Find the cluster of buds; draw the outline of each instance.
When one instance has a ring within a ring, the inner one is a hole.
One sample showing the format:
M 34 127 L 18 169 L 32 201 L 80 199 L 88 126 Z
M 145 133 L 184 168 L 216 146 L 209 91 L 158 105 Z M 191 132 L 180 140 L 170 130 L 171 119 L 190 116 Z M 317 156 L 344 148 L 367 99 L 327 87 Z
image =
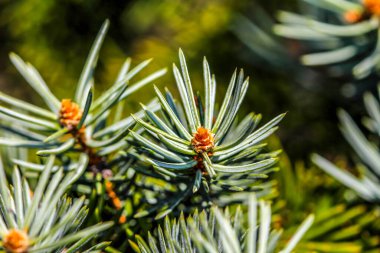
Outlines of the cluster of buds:
M 95 173 L 102 172 L 103 177 L 106 178 L 112 175 L 112 170 L 107 169 L 105 157 L 98 156 L 94 150 L 86 144 L 85 127 L 84 125 L 79 129 L 77 129 L 83 115 L 83 112 L 79 105 L 69 99 L 63 99 L 61 102 L 61 107 L 59 113 L 59 121 L 62 127 L 67 128 L 72 136 L 76 139 L 77 143 L 82 149 L 89 157 L 89 168 Z
M 191 142 L 193 148 L 196 153 L 200 154 L 206 152 L 208 156 L 212 156 L 213 152 L 214 144 L 214 134 L 209 130 L 203 127 L 198 127 L 197 132 L 193 134 L 193 138 Z M 198 161 L 196 168 L 201 170 L 204 171 L 203 159 L 202 156 L 196 155 L 195 157 L 194 155 L 194 160 Z
M 114 185 L 111 181 L 107 180 L 105 182 L 105 187 L 107 194 L 116 210 L 120 210 L 122 208 L 122 204 L 120 199 L 117 195 L 114 190 Z M 119 222 L 120 224 L 124 224 L 125 223 L 127 218 L 126 217 L 124 214 L 121 214 L 119 218 Z
M 193 134 L 193 138 L 191 142 L 192 145 L 195 152 L 199 153 L 208 152 L 212 152 L 212 151 L 214 147 L 214 134 L 209 130 L 203 127 L 198 127 L 197 132 Z
M 61 103 L 61 107 L 59 113 L 59 122 L 61 126 L 67 128 L 70 132 L 77 140 L 78 144 L 90 155 L 90 165 L 93 159 L 92 155 L 92 150 L 88 148 L 86 144 L 85 145 L 86 140 L 85 135 L 85 125 L 78 129 L 77 128 L 83 116 L 83 112 L 79 105 L 69 99 L 62 99 Z
M 17 253 L 24 253 L 28 252 L 29 244 L 30 244 L 28 236 L 24 231 L 16 229 L 12 229 L 8 231 L 3 240 L 3 246 L 5 250 L 6 248 L 6 252 Z
M 76 128 L 80 122 L 83 112 L 77 104 L 69 99 L 63 99 L 61 102 L 61 106 L 59 114 L 59 121 L 61 125 L 61 126 L 65 127 L 71 131 L 72 130 L 76 129 Z
M 113 204 L 116 209 L 116 210 L 120 210 L 122 206 L 120 200 L 116 194 L 113 188 L 114 187 L 113 183 L 107 180 L 106 181 L 105 186 L 107 194 L 112 201 Z

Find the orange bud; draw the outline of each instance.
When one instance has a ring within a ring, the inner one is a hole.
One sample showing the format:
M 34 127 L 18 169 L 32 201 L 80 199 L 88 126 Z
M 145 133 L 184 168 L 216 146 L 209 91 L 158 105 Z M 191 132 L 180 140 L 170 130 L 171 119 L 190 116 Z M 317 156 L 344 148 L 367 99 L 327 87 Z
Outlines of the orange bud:
M 350 11 L 346 11 L 348 12 L 344 13 L 344 18 L 347 23 L 355 23 L 359 21 L 362 17 L 362 12 L 356 10 L 352 10 Z
M 117 210 L 121 209 L 122 205 L 120 200 L 117 196 L 113 189 L 114 184 L 110 181 L 106 180 L 105 185 L 106 190 L 107 194 L 112 201 L 112 202 L 114 206 Z
M 113 199 L 117 197 L 115 192 L 113 191 L 111 192 L 109 192 L 108 195 L 111 199 Z
M 106 191 L 108 191 L 108 192 L 113 190 L 113 183 L 107 180 L 105 183 Z
M 125 215 L 121 215 L 119 219 L 119 223 L 122 224 L 124 224 L 125 223 L 127 219 Z
M 12 229 L 4 236 L 3 241 L 3 246 L 6 250 L 7 252 L 16 253 L 25 253 L 28 251 L 29 243 L 28 235 L 23 231 L 16 229 Z
M 380 0 L 363 0 L 363 3 L 365 7 L 368 11 L 370 13 L 374 15 L 380 16 Z
M 201 153 L 205 152 L 210 151 L 214 148 L 214 134 L 209 131 L 208 129 L 201 127 L 200 126 L 197 130 L 197 132 L 193 134 L 193 138 L 191 142 L 192 145 L 194 149 L 197 153 Z
M 59 114 L 59 120 L 61 125 L 71 130 L 77 127 L 82 117 L 83 112 L 76 103 L 73 102 L 69 99 L 63 99 L 61 102 L 61 106 Z
M 112 199 L 113 204 L 117 210 L 121 209 L 122 206 L 121 203 L 120 199 L 117 197 L 116 197 Z

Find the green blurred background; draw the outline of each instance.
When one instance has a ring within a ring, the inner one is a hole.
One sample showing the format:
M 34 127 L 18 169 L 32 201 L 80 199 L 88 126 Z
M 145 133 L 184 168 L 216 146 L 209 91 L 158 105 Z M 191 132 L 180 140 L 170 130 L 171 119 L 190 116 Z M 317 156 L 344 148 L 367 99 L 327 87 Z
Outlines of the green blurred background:
M 182 48 L 186 54 L 193 82 L 197 88 L 202 89 L 202 57 L 206 56 L 217 79 L 219 89 L 217 94 L 223 94 L 230 77 L 235 68 L 243 68 L 251 78 L 251 85 L 242 110 L 262 113 L 265 121 L 282 112 L 289 112 L 280 127 L 279 136 L 285 149 L 292 161 L 308 158 L 309 154 L 314 151 L 332 156 L 340 153 L 347 146 L 337 128 L 336 108 L 351 105 L 353 100 L 343 99 L 339 92 L 339 84 L 313 73 L 300 79 L 295 78 L 284 69 L 274 67 L 257 58 L 237 37 L 231 28 L 237 14 L 252 18 L 258 5 L 273 17 L 276 10 L 297 8 L 294 0 L 241 1 L 223 0 L 209 0 L 177 1 L 173 0 L 107 1 L 95 0 L 91 1 L 75 0 L 59 1 L 47 0 L 43 1 L 37 0 L 18 1 L 2 0 L 0 4 L 0 89 L 6 93 L 29 100 L 39 104 L 39 100 L 10 63 L 7 53 L 14 51 L 37 68 L 53 91 L 59 98 L 70 97 L 73 92 L 90 47 L 102 22 L 107 18 L 111 20 L 111 26 L 100 56 L 100 61 L 96 73 L 96 85 L 98 94 L 113 81 L 121 64 L 127 56 L 132 57 L 135 64 L 147 58 L 155 58 L 146 74 L 157 68 L 166 67 L 170 70 L 166 76 L 156 81 L 156 85 L 167 86 L 174 91 L 174 81 L 171 71 L 171 63 L 178 62 L 177 57 L 178 47 Z M 137 110 L 140 102 L 147 103 L 154 95 L 151 87 L 145 87 L 130 99 L 128 105 L 131 111 Z M 319 84 L 311 87 L 308 82 Z

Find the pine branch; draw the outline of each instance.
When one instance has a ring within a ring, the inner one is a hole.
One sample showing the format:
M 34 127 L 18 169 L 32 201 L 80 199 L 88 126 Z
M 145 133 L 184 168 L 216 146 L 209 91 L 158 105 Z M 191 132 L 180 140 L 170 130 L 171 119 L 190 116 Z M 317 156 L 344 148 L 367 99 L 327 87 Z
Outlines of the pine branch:
M 0 160 L 0 238 L 1 242 L 0 249 L 10 252 L 51 252 L 58 249 L 69 252 L 72 252 L 84 247 L 87 242 L 101 232 L 111 227 L 113 222 L 107 222 L 80 230 L 78 230 L 83 221 L 86 217 L 88 211 L 84 205 L 85 197 L 74 200 L 64 195 L 69 186 L 85 171 L 88 160 L 83 160 L 77 170 L 64 175 L 61 167 L 55 174 L 51 174 L 54 166 L 55 156 L 50 156 L 37 183 L 36 188 L 32 192 L 26 179 L 21 176 L 18 168 L 14 168 L 12 176 L 12 185 L 8 184 L 4 170 Z M 102 248 L 108 245 L 103 243 Z
M 355 151 L 357 155 L 361 158 L 363 165 L 360 166 L 359 177 L 352 175 L 350 172 L 340 169 L 324 158 L 316 154 L 312 155 L 312 159 L 314 163 L 345 185 L 353 190 L 361 197 L 368 201 L 379 203 L 380 197 L 380 155 L 376 145 L 368 140 L 349 115 L 349 114 L 342 110 L 341 109 L 338 113 L 341 123 L 341 131 L 346 139 Z M 380 107 L 379 103 L 372 94 L 366 93 L 364 97 L 364 102 L 370 117 L 365 119 L 363 122 L 373 134 L 379 136 L 380 116 Z
M 380 60 L 378 56 L 379 50 L 379 13 L 375 7 L 379 4 L 375 1 L 352 1 L 342 0 L 332 1 L 328 0 L 316 1 L 302 0 L 308 3 L 307 8 L 303 8 L 303 13 L 299 14 L 283 11 L 279 12 L 277 16 L 280 23 L 272 28 L 277 35 L 297 40 L 301 43 L 308 40 L 308 44 L 304 43 L 308 53 L 303 55 L 300 59 L 303 64 L 309 66 L 323 66 L 331 69 L 331 75 L 352 75 L 357 79 L 361 79 L 377 73 L 377 66 Z
M 135 76 L 143 70 L 152 60 L 147 60 L 132 68 L 130 57 L 126 60 L 119 73 L 117 78 L 110 88 L 104 92 L 97 99 L 94 94 L 94 72 L 102 43 L 104 40 L 109 23 L 107 19 L 102 26 L 91 50 L 78 83 L 74 97 L 60 100 L 52 93 L 36 69 L 29 63 L 23 61 L 20 57 L 13 53 L 10 54 L 11 61 L 34 90 L 40 95 L 49 109 L 42 108 L 4 94 L 0 92 L 0 101 L 7 105 L 7 107 L 0 106 L 1 128 L 19 135 L 21 139 L 10 139 L 6 137 L 0 137 L 0 145 L 11 147 L 22 147 L 32 149 L 39 149 L 37 155 L 46 156 L 53 154 L 63 156 L 74 151 L 87 154 L 90 158 L 90 165 L 98 172 L 104 169 L 104 162 L 111 153 L 115 154 L 123 148 L 124 140 L 128 133 L 128 129 L 134 125 L 134 121 L 129 117 L 112 121 L 110 116 L 112 110 L 132 93 L 165 74 L 165 68 L 148 75 L 144 79 L 136 80 Z M 159 109 L 154 101 L 146 107 L 153 111 Z M 143 113 L 139 112 L 136 117 L 142 117 Z M 119 116 L 122 112 L 120 106 L 118 110 Z
M 262 141 L 269 136 L 277 129 L 276 125 L 280 122 L 284 114 L 279 115 L 266 124 L 258 128 L 261 116 L 252 113 L 248 115 L 237 125 L 236 118 L 239 108 L 248 89 L 249 79 L 244 77 L 243 69 L 239 74 L 235 71 L 232 77 L 225 97 L 218 113 L 215 109 L 216 97 L 216 78 L 211 74 L 206 58 L 203 62 L 205 95 L 205 99 L 194 96 L 184 56 L 180 49 L 179 54 L 181 66 L 181 72 L 174 64 L 173 71 L 181 98 L 182 106 L 176 102 L 170 92 L 166 88 L 165 95 L 155 86 L 156 92 L 162 108 L 161 116 L 146 108 L 143 108 L 150 123 L 140 119 L 133 117 L 146 130 L 145 134 L 131 131 L 132 141 L 138 152 L 145 152 L 147 157 L 136 154 L 140 159 L 153 166 L 155 172 L 149 171 L 150 175 L 159 179 L 163 179 L 170 184 L 182 184 L 186 187 L 177 190 L 178 194 L 165 199 L 153 210 L 162 209 L 156 218 L 161 218 L 195 193 L 199 191 L 206 195 L 206 202 L 211 194 L 219 195 L 223 192 L 250 191 L 254 190 L 259 179 L 266 178 L 268 173 L 272 171 L 277 160 L 278 152 L 264 153 Z M 137 216 L 148 215 L 147 209 L 135 215 Z M 185 112 L 182 116 L 180 112 Z
M 264 201 L 257 202 L 255 195 L 251 194 L 248 200 L 248 211 L 243 213 L 242 208 L 238 207 L 233 217 L 226 208 L 225 213 L 216 207 L 212 208 L 210 214 L 203 210 L 199 215 L 197 211 L 186 219 L 182 213 L 178 220 L 166 217 L 163 228 L 160 226 L 155 231 L 155 237 L 149 232 L 148 239 L 148 244 L 141 236 L 136 236 L 138 249 L 135 247 L 136 252 L 158 253 L 163 252 L 216 252 L 262 252 L 280 252 L 284 253 L 292 251 L 313 222 L 314 216 L 310 215 L 300 226 L 293 236 L 282 250 L 277 249 L 282 230 L 271 230 L 270 226 L 271 214 L 271 208 L 269 203 Z

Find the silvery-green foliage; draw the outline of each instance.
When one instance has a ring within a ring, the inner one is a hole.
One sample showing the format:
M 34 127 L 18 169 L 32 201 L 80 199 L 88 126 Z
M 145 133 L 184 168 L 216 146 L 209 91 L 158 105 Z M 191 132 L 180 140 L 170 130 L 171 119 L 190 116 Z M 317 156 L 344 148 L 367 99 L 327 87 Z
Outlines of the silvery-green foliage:
M 262 201 L 257 202 L 255 195 L 251 194 L 248 199 L 248 211 L 242 212 L 240 205 L 233 216 L 229 214 L 228 210 L 222 211 L 216 207 L 212 207 L 210 212 L 203 211 L 199 214 L 196 212 L 185 219 L 183 214 L 177 219 L 169 219 L 167 216 L 162 227 L 160 226 L 155 231 L 153 235 L 149 232 L 147 242 L 139 236 L 136 236 L 139 252 L 148 253 L 162 253 L 167 252 L 180 253 L 208 252 L 212 253 L 227 252 L 241 253 L 239 252 L 263 253 L 276 252 L 287 253 L 292 251 L 312 224 L 314 219 L 314 215 L 309 215 L 300 226 L 283 248 L 279 249 L 278 243 L 281 237 L 282 230 L 271 229 L 271 206 L 268 202 Z
M 362 79 L 372 74 L 377 71 L 380 60 L 379 55 L 380 46 L 378 29 L 379 25 L 379 19 L 377 15 L 368 12 L 365 7 L 362 1 L 358 0 L 349 1 L 347 0 L 338 0 L 334 1 L 326 0 L 315 1 L 311 0 L 301 0 L 304 4 L 300 14 L 284 11 L 280 11 L 277 16 L 279 23 L 272 28 L 276 34 L 287 38 L 298 40 L 305 48 L 306 54 L 302 55 L 300 60 L 304 65 L 311 66 L 323 66 L 331 76 L 352 75 L 357 79 Z M 346 16 L 351 13 L 357 13 L 361 15 L 357 20 L 351 20 Z
M 207 60 L 203 60 L 204 86 L 205 97 L 193 91 L 191 82 L 184 55 L 180 49 L 179 54 L 181 69 L 173 64 L 173 71 L 181 98 L 181 103 L 173 98 L 172 94 L 167 88 L 163 94 L 156 86 L 155 88 L 162 110 L 156 113 L 148 108 L 143 108 L 149 123 L 135 116 L 135 120 L 147 131 L 140 133 L 131 130 L 131 135 L 137 151 L 128 155 L 135 155 L 147 165 L 153 166 L 154 170 L 148 167 L 145 171 L 145 175 L 164 180 L 166 185 L 182 186 L 171 192 L 178 194 L 173 194 L 172 198 L 168 198 L 159 204 L 169 211 L 194 193 L 199 191 L 204 196 L 218 192 L 218 197 L 223 192 L 250 191 L 257 190 L 257 180 L 266 178 L 268 173 L 274 170 L 274 165 L 277 160 L 278 151 L 272 152 L 266 152 L 266 145 L 263 141 L 278 129 L 277 125 L 285 115 L 281 114 L 260 127 L 261 115 L 253 113 L 248 114 L 238 123 L 237 114 L 249 86 L 249 78 L 245 77 L 243 70 L 234 72 L 219 110 L 216 109 L 216 77 L 211 73 Z M 197 136 L 205 137 L 204 150 L 200 149 L 196 146 Z M 148 214 L 145 209 L 143 214 Z
M 57 168 L 54 164 L 55 156 L 50 156 L 47 161 L 42 174 L 37 183 L 35 188 L 31 189 L 26 178 L 21 175 L 19 169 L 15 167 L 12 174 L 12 184 L 8 183 L 4 169 L 0 162 L 0 241 L 4 242 L 6 236 L 9 231 L 13 229 L 23 231 L 27 234 L 29 241 L 28 252 L 33 252 L 37 253 L 42 252 L 76 252 L 80 249 L 84 252 L 95 252 L 106 247 L 109 243 L 102 243 L 94 245 L 90 245 L 87 250 L 83 249 L 86 243 L 97 235 L 111 226 L 113 222 L 107 222 L 89 227 L 80 230 L 80 227 L 87 215 L 88 210 L 84 205 L 85 198 L 74 199 L 70 198 L 65 195 L 66 191 L 78 178 L 85 170 L 89 159 L 83 154 L 79 161 L 77 170 L 65 173 L 62 168 Z M 3 245 L 0 244 L 0 249 L 4 250 Z M 55 169 L 56 173 L 52 173 Z
M 341 130 L 344 136 L 361 160 L 361 164 L 358 166 L 359 170 L 359 176 L 356 176 L 349 172 L 339 168 L 329 161 L 322 157 L 316 154 L 312 155 L 312 160 L 321 168 L 345 185 L 358 193 L 363 198 L 368 201 L 377 202 L 380 200 L 380 154 L 377 144 L 369 140 L 353 120 L 348 113 L 341 109 L 338 113 L 341 123 Z M 364 96 L 364 101 L 369 117 L 363 118 L 363 123 L 371 133 L 378 137 L 380 134 L 380 106 L 378 100 L 370 93 L 366 93 Z
M 147 60 L 132 68 L 131 59 L 127 58 L 114 83 L 98 97 L 94 99 L 94 73 L 100 49 L 105 37 L 109 24 L 108 19 L 102 26 L 89 54 L 76 87 L 75 95 L 71 99 L 84 112 L 77 127 L 78 132 L 84 126 L 85 130 L 86 146 L 96 151 L 99 156 L 105 156 L 127 145 L 122 139 L 128 134 L 128 129 L 134 124 L 134 120 L 130 117 L 114 120 L 109 117 L 112 109 L 117 106 L 119 116 L 123 108 L 123 101 L 132 93 L 166 73 L 165 69 L 157 71 L 139 80 L 135 80 L 135 76 L 139 73 L 149 64 L 151 60 Z M 17 54 L 11 53 L 10 58 L 12 62 L 31 87 L 40 95 L 48 108 L 43 108 L 4 94 L 0 92 L 0 100 L 5 106 L 0 106 L 1 127 L 20 136 L 22 138 L 8 138 L 4 136 L 0 138 L 0 145 L 38 149 L 38 155 L 60 154 L 73 150 L 78 143 L 74 136 L 69 136 L 72 130 L 60 124 L 59 117 L 61 102 L 50 90 L 38 71 L 29 63 L 23 61 Z M 157 104 L 153 101 L 148 107 L 154 112 L 157 108 Z M 144 112 L 138 112 L 136 116 L 141 117 Z

